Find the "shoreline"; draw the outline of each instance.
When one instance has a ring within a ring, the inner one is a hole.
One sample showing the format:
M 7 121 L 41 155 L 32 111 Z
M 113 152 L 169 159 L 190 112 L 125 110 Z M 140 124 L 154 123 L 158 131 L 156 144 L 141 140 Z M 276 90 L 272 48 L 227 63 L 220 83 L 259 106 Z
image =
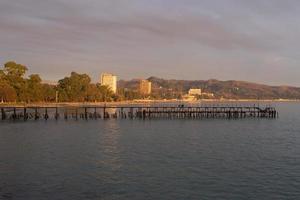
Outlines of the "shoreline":
M 182 103 L 193 104 L 205 102 L 210 103 L 217 102 L 222 103 L 231 102 L 229 103 L 238 102 L 275 102 L 273 103 L 280 102 L 300 102 L 300 99 L 295 100 L 291 99 L 259 99 L 261 100 L 253 99 L 204 99 L 195 101 L 175 100 L 133 100 L 129 101 L 109 102 L 61 102 L 57 103 L 51 102 L 47 102 L 25 103 L 0 103 L 0 107 L 3 106 L 34 106 L 76 106 L 80 105 L 85 106 L 91 106 L 95 105 L 99 106 L 120 105 L 124 105 L 149 104 L 178 103 Z

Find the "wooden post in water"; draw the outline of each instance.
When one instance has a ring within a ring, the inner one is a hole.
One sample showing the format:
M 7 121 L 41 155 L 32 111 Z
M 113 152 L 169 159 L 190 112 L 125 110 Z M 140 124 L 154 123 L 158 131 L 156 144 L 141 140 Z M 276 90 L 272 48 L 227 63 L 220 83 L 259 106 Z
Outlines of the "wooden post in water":
M 103 110 L 103 119 L 106 119 L 106 109 L 104 105 Z
M 38 117 L 38 111 L 36 106 L 35 108 L 35 115 L 34 119 L 36 120 L 40 117 Z
M 130 111 L 130 118 L 133 119 L 133 108 L 131 106 Z
M 55 118 L 57 121 L 59 116 L 58 112 L 58 108 L 56 106 L 55 111 Z
M 27 120 L 27 116 L 26 107 L 24 107 L 23 112 L 23 118 L 25 122 Z
M 75 119 L 78 120 L 78 109 L 76 107 L 75 112 Z
M 46 106 L 45 108 L 45 112 L 44 119 L 47 120 L 48 120 L 49 116 L 48 115 L 48 111 Z
M 16 118 L 16 108 L 14 106 L 13 113 L 13 120 L 17 119 Z
M 94 107 L 94 119 L 97 119 L 97 114 L 96 107 Z
M 1 116 L 2 120 L 5 120 L 6 118 L 6 116 L 4 108 L 1 108 Z
M 84 112 L 84 117 L 87 121 L 88 117 L 87 112 L 87 108 L 86 107 L 84 108 L 85 114 Z
M 68 119 L 68 115 L 67 110 L 65 107 L 64 114 L 64 119 L 67 120 Z
M 124 114 L 123 107 L 120 109 L 121 116 L 122 120 L 124 118 Z

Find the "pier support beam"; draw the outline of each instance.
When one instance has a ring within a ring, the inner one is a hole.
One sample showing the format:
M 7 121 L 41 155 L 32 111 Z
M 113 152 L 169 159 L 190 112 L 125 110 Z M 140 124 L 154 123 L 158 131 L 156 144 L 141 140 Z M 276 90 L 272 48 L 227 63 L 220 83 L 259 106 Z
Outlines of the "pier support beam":
M 107 108 L 103 107 L 103 119 L 106 119 L 107 115 L 106 117 L 106 109 Z
M 25 122 L 28 118 L 27 110 L 26 107 L 24 107 L 23 112 L 23 118 Z
M 45 112 L 44 117 L 45 120 L 48 120 L 49 117 L 47 108 L 45 108 Z
M 4 108 L 1 108 L 1 119 L 4 120 L 6 119 L 6 114 Z
M 54 116 L 57 121 L 59 117 L 58 111 L 58 108 L 56 106 L 55 109 L 55 116 Z
M 88 118 L 87 109 L 85 106 L 84 111 L 84 117 L 87 121 Z
M 39 119 L 38 110 L 39 109 L 35 108 L 35 114 L 34 118 L 35 120 Z
M 97 111 L 95 106 L 94 110 L 94 114 L 93 115 L 94 119 L 97 119 L 98 115 L 97 117 Z
M 14 106 L 13 113 L 13 117 L 12 115 L 13 120 L 16 120 L 17 117 L 16 112 L 16 108 Z

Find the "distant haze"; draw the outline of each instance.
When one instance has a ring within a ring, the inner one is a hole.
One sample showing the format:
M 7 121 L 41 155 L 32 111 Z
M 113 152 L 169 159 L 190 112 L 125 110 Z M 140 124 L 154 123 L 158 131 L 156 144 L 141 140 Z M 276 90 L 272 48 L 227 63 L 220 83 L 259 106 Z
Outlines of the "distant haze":
M 278 85 L 289 85 L 300 86 L 300 1 L 296 0 L 83 0 L 0 0 L 0 61 L 1 65 L 10 60 L 29 66 L 29 73 L 39 73 L 44 80 L 58 80 L 67 75 L 72 71 L 88 73 L 94 80 L 98 80 L 101 72 L 110 72 L 118 75 L 119 79 L 146 78 L 150 76 L 156 76 L 171 79 L 207 79 L 214 78 L 224 80 L 241 80 Z

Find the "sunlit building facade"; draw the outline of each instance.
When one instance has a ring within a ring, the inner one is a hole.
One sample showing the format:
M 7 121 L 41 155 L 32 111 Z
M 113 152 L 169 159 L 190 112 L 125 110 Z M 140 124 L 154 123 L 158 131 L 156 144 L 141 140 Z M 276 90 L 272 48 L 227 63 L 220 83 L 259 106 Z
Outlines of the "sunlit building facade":
M 190 89 L 188 92 L 189 95 L 201 95 L 202 93 L 201 89 Z
M 151 94 L 152 87 L 152 83 L 150 81 L 146 80 L 141 80 L 140 83 L 140 93 L 144 95 L 148 95 Z
M 114 75 L 109 73 L 102 73 L 100 79 L 101 86 L 102 85 L 108 86 L 111 89 L 113 93 L 116 93 L 117 91 L 117 76 Z

